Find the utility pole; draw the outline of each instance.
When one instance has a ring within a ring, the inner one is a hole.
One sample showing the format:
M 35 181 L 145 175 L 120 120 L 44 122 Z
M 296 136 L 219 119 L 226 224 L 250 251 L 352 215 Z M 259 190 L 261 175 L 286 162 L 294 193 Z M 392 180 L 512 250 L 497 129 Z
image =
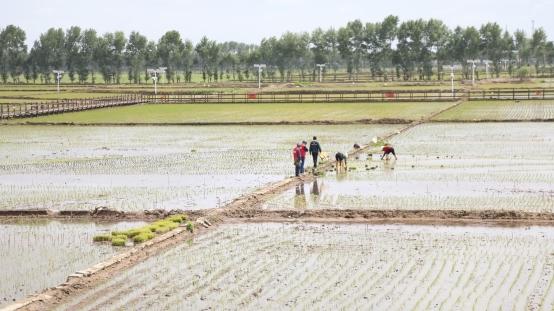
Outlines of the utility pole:
M 323 64 L 316 64 L 317 67 L 319 67 L 319 81 L 321 84 L 322 80 L 322 72 L 323 68 L 327 65 Z
M 147 69 L 147 71 L 151 76 L 151 77 L 154 82 L 154 87 L 155 95 L 157 95 L 157 83 L 159 75 L 165 73 L 167 67 L 159 67 L 156 69 Z
M 471 63 L 472 65 L 472 86 L 476 85 L 475 84 L 475 71 L 476 67 L 475 63 L 479 60 L 467 60 L 467 63 Z
M 455 66 L 451 65 L 451 90 L 453 99 L 455 97 L 454 84 L 454 67 Z
M 261 87 L 261 73 L 264 67 L 265 69 L 266 65 L 267 64 L 254 64 L 254 67 L 258 68 L 258 89 L 262 88 Z
M 488 80 L 489 76 L 489 63 L 490 63 L 492 62 L 488 60 L 484 60 L 483 63 L 485 64 L 486 70 L 486 77 Z
M 59 70 L 53 70 L 53 73 L 56 74 L 57 86 L 57 93 L 60 93 L 60 81 L 64 72 L 65 71 Z

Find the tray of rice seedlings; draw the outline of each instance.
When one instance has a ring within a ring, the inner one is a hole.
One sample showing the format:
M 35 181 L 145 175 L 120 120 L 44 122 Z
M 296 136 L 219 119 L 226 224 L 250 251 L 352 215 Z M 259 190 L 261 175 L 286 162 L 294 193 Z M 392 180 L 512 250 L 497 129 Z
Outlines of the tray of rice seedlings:
M 139 244 L 152 239 L 158 235 L 166 233 L 178 227 L 183 224 L 186 226 L 187 230 L 192 232 L 193 228 L 192 222 L 188 221 L 188 216 L 185 214 L 175 214 L 177 215 L 172 215 L 160 220 L 155 221 L 147 225 L 122 231 L 113 231 L 109 234 L 101 234 L 93 237 L 93 242 L 111 242 L 112 246 L 124 246 L 133 244 Z

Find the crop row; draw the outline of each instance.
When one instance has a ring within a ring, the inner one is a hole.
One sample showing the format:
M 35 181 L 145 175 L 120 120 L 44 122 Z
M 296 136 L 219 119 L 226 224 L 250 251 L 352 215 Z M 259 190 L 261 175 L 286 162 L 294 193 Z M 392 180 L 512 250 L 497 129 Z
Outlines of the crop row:
M 318 309 L 325 308 L 350 309 L 363 308 L 397 310 L 414 309 L 418 310 L 485 309 L 540 309 L 549 310 L 554 306 L 553 265 L 552 259 L 554 232 L 548 228 L 515 229 L 459 227 L 421 227 L 401 226 L 252 224 L 248 225 L 226 225 L 193 241 L 191 245 L 186 243 L 158 257 L 152 258 L 111 279 L 63 306 L 68 309 L 78 305 L 86 310 L 97 309 L 115 310 L 125 306 L 140 310 L 149 308 L 174 309 L 190 308 L 197 309 L 239 306 L 243 309 L 272 308 Z
M 132 226 L 140 225 L 140 222 L 132 223 L 125 222 L 116 224 L 104 223 L 74 222 L 64 222 L 40 220 L 24 220 L 12 221 L 2 220 L 0 224 L 0 231 L 3 235 L 0 239 L 0 266 L 0 280 L 0 306 L 27 295 L 58 284 L 65 281 L 66 277 L 76 271 L 87 268 L 92 265 L 115 254 L 116 250 L 106 245 L 94 245 L 92 241 L 93 235 L 106 230 L 124 230 Z

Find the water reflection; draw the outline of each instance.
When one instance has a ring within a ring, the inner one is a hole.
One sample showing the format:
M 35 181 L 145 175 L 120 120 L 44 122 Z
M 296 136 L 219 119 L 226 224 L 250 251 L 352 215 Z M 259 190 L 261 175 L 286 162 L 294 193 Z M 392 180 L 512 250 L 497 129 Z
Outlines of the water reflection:
M 296 189 L 295 190 L 296 194 L 294 198 L 294 208 L 302 209 L 306 209 L 307 205 L 305 194 L 305 188 L 304 183 L 300 183 L 296 185 Z
M 324 188 L 324 181 L 316 179 L 310 183 L 301 183 L 296 185 L 295 190 L 295 194 L 293 200 L 293 207 L 299 209 L 314 208 L 318 207 L 322 196 L 321 195 Z M 305 188 L 308 187 L 309 193 L 306 193 Z
M 317 179 L 315 179 L 312 184 L 311 194 L 314 195 L 318 196 L 320 194 L 320 190 L 319 183 Z
M 313 202 L 313 207 L 318 207 L 321 196 L 320 196 L 323 186 L 323 181 L 318 181 L 316 178 L 312 183 L 312 187 L 310 192 L 311 198 L 312 204 Z
M 382 161 L 383 165 L 383 169 L 386 175 L 391 175 L 394 171 L 396 163 L 396 160 L 394 159 L 390 160 L 384 160 Z

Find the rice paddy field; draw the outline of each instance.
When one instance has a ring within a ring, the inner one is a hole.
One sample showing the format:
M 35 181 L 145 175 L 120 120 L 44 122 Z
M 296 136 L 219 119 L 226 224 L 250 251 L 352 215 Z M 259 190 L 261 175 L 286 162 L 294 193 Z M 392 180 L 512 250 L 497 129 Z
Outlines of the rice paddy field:
M 0 246 L 0 307 L 38 291 L 55 286 L 65 281 L 68 276 L 79 270 L 85 269 L 101 261 L 109 258 L 121 250 L 108 245 L 93 243 L 92 237 L 97 234 L 114 230 L 123 230 L 132 226 L 140 225 L 140 222 L 99 223 L 83 221 L 75 221 L 28 219 L 0 219 L 0 231 L 2 235 Z
M 342 122 L 365 120 L 396 119 L 409 121 L 418 120 L 448 107 L 453 103 L 430 102 L 432 103 L 349 103 L 315 104 L 309 103 L 295 104 L 146 104 L 86 111 L 45 116 L 28 119 L 7 121 L 11 123 L 63 123 L 86 124 L 132 124 L 203 123 L 271 122 L 304 122 L 319 121 Z
M 398 160 L 380 161 L 380 154 L 364 155 L 357 160 L 350 158 L 350 171 L 346 173 L 327 172 L 325 176 L 277 196 L 262 206 L 267 209 L 368 209 L 433 210 L 504 210 L 553 213 L 554 209 L 554 126 L 549 123 L 514 123 L 438 124 L 420 125 L 394 137 L 392 141 L 398 156 Z
M 92 210 L 101 206 L 121 211 L 140 211 L 158 209 L 202 209 L 219 207 L 246 192 L 251 191 L 273 181 L 277 181 L 294 174 L 291 152 L 297 141 L 310 140 L 312 135 L 318 135 L 324 151 L 349 150 L 354 142 L 367 143 L 374 137 L 397 131 L 401 125 L 349 125 L 345 126 L 233 126 L 114 127 L 12 126 L 0 127 L 0 209 Z
M 453 103 L 417 103 L 198 105 L 139 105 L 46 116 L 14 122 L 96 124 L 91 126 L 1 124 L 0 129 L 0 211 L 41 209 L 90 211 L 102 207 L 124 212 L 198 210 L 224 207 L 235 198 L 294 175 L 291 150 L 295 143 L 316 136 L 329 156 L 389 135 L 399 159 L 380 160 L 379 145 L 348 159 L 349 169 L 345 174 L 327 170 L 320 176 L 260 200 L 256 208 L 267 210 L 403 210 L 510 211 L 554 213 L 554 123 L 544 121 L 553 120 L 551 103 L 547 101 L 518 102 L 465 102 L 421 124 L 357 124 L 351 121 L 389 119 L 419 122 L 448 107 Z M 155 251 L 91 285 L 64 297 L 56 307 L 64 310 L 303 309 L 440 310 L 554 310 L 554 227 L 543 221 L 541 226 L 514 222 L 508 227 L 492 226 L 493 221 L 459 225 L 438 220 L 435 225 L 384 224 L 347 222 L 346 217 L 319 223 L 287 219 L 272 221 L 225 219 L 175 242 L 177 246 Z M 93 241 L 93 235 L 142 226 L 143 222 L 93 222 L 89 219 L 41 219 L 18 217 L 0 219 L 0 306 L 64 282 L 69 274 L 91 267 L 130 247 L 117 248 Z M 296 122 L 313 120 L 352 123 L 337 125 L 168 125 L 180 123 Z M 41 97 L 39 89 L 28 97 Z M 489 120 L 504 122 L 471 122 Z
M 463 103 L 458 106 L 435 117 L 434 120 L 445 121 L 468 121 L 495 120 L 510 121 L 533 120 L 554 120 L 554 101 L 530 100 L 532 101 L 471 101 Z
M 364 309 L 387 310 L 551 310 L 554 306 L 554 230 L 548 227 L 513 228 L 388 225 L 255 223 L 251 224 L 228 224 L 137 265 L 77 297 L 59 308 L 66 310 L 119 310 L 125 308 L 136 310 L 162 309 L 166 310 L 239 308 L 243 310 L 276 309 Z

